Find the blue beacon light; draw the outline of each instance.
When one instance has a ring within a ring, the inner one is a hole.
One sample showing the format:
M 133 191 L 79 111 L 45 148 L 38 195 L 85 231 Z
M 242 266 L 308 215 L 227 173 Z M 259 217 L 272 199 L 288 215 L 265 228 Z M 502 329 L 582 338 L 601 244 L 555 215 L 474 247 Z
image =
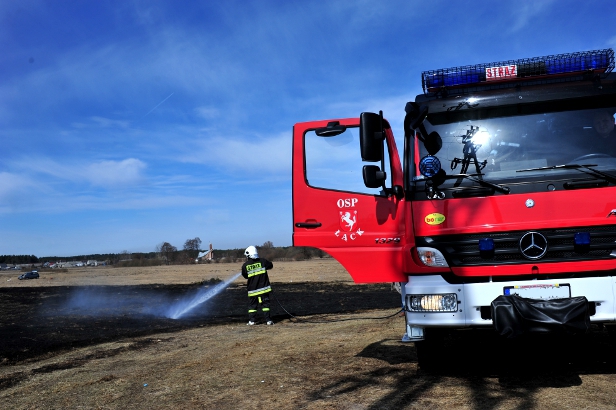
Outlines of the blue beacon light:
M 594 70 L 607 74 L 615 68 L 614 53 L 611 49 L 589 51 L 504 61 L 463 66 L 422 72 L 422 81 L 424 92 L 444 87 L 470 86 L 490 83 L 495 80 L 510 80 L 580 73 L 590 70 Z
M 441 165 L 440 160 L 436 157 L 431 155 L 427 155 L 420 160 L 419 167 L 420 173 L 427 178 L 431 178 L 435 176 L 441 169 Z

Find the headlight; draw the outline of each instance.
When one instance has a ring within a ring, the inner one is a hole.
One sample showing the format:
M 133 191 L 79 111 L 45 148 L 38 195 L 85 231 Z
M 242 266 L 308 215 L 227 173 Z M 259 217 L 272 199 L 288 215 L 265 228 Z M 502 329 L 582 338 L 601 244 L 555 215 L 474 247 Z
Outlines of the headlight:
M 448 267 L 448 264 L 443 255 L 439 250 L 433 248 L 425 247 L 418 247 L 417 251 L 419 258 L 425 266 L 434 267 Z
M 432 294 L 410 295 L 408 297 L 409 301 L 408 306 L 409 310 L 415 312 L 456 312 L 458 308 L 457 296 L 454 292 L 450 294 Z

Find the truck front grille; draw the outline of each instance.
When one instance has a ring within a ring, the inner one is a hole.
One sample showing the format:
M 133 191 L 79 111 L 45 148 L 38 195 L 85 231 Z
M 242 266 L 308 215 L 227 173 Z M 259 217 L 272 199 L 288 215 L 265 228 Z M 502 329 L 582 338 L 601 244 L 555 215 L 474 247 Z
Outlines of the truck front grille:
M 416 245 L 435 248 L 441 251 L 451 267 L 478 266 L 486 265 L 557 262 L 610 259 L 616 259 L 616 225 L 585 227 L 561 229 L 538 230 L 532 231 L 540 233 L 547 239 L 547 251 L 541 259 L 531 261 L 524 256 L 520 249 L 520 238 L 529 231 L 516 231 L 489 233 L 416 237 Z M 574 237 L 577 232 L 590 232 L 590 246 L 584 248 L 576 247 L 574 241 Z M 494 252 L 487 255 L 479 251 L 479 241 L 483 238 L 491 238 L 494 242 Z

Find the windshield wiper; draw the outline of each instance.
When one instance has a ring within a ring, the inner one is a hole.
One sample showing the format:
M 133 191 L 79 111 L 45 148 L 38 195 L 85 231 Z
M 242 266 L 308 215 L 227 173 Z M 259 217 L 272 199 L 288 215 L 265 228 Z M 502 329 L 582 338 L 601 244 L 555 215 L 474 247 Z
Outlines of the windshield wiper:
M 531 168 L 519 170 L 516 170 L 516 172 L 521 172 L 534 171 L 542 170 L 565 169 L 571 169 L 586 168 L 590 167 L 597 166 L 596 164 L 565 164 L 561 165 L 550 166 Z
M 616 177 L 590 167 L 598 166 L 595 164 L 562 164 L 564 165 L 559 165 L 543 167 L 533 168 L 518 170 L 516 172 L 536 171 L 543 170 L 568 169 L 576 169 L 587 174 L 589 173 L 583 171 L 583 169 L 589 171 L 594 176 L 603 178 L 612 183 L 616 184 Z
M 447 175 L 444 179 L 452 179 L 465 178 L 477 183 L 483 186 L 493 188 L 493 189 L 502 193 L 507 194 L 510 192 L 510 188 L 508 187 L 489 182 L 482 179 L 477 179 L 470 175 L 466 174 L 453 174 L 451 175 Z

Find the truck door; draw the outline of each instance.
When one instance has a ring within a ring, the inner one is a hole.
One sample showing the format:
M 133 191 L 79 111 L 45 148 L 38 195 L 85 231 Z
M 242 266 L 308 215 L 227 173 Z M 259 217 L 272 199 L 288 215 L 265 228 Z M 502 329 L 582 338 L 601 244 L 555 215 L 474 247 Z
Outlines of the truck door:
M 293 151 L 293 246 L 307 246 L 321 249 L 339 261 L 358 283 L 375 282 L 399 282 L 408 280 L 403 271 L 403 247 L 405 243 L 404 220 L 404 198 L 382 192 L 383 188 L 366 188 L 362 174 L 363 166 L 376 164 L 363 162 L 360 154 L 359 133 L 359 118 L 332 120 L 296 124 L 294 128 Z M 391 129 L 387 128 L 385 132 L 385 156 L 386 187 L 403 186 L 403 176 L 399 157 Z M 336 135 L 320 136 L 314 131 L 328 126 L 335 124 L 346 130 Z

